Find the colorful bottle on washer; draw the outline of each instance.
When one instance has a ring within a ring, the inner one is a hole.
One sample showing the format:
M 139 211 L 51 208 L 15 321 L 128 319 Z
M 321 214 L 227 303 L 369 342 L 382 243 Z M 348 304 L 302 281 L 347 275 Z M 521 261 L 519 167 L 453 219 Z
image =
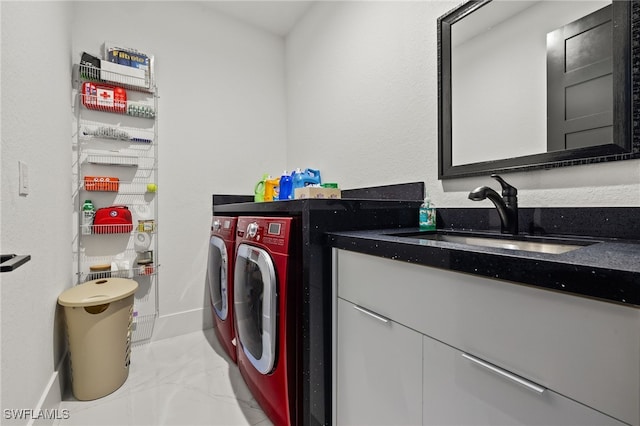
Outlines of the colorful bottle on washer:
M 254 188 L 254 201 L 257 202 L 262 202 L 264 201 L 265 189 L 266 181 L 270 176 L 267 174 L 263 174 L 262 179 L 258 182 L 257 183 Z
M 293 183 L 292 180 L 292 176 L 288 174 L 286 170 L 285 170 L 280 178 L 279 187 L 279 193 L 278 200 L 287 200 L 292 199 L 292 187 Z
M 276 200 L 278 200 L 279 196 L 279 185 L 280 177 L 274 178 L 269 177 L 265 183 L 264 202 L 270 202 Z

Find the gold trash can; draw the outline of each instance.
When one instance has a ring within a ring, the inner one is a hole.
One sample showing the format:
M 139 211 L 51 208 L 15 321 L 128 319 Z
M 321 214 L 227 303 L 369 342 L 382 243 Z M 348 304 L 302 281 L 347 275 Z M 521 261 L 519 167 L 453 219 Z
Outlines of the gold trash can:
M 86 282 L 64 291 L 58 298 L 58 303 L 64 307 L 65 319 L 71 362 L 71 379 L 73 396 L 79 400 L 93 400 L 107 395 L 115 391 L 126 381 L 129 372 L 134 294 L 138 286 L 136 280 L 121 278 L 103 278 Z

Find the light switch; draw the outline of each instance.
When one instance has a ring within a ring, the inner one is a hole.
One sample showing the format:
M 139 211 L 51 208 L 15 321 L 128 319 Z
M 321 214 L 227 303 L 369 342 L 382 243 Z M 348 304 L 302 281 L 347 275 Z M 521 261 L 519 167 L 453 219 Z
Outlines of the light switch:
M 24 196 L 29 195 L 29 185 L 28 168 L 27 164 L 22 161 L 19 161 L 19 195 Z

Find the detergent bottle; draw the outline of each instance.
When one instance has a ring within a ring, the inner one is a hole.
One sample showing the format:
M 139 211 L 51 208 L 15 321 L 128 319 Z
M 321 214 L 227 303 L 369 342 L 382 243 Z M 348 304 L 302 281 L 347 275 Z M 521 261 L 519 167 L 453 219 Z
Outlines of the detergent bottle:
M 271 178 L 271 176 L 269 176 L 265 183 L 264 202 L 270 202 L 276 200 L 278 200 L 279 196 L 279 183 L 280 179 L 279 177 L 275 178 Z
M 267 180 L 270 176 L 267 174 L 263 174 L 262 179 L 255 185 L 254 192 L 254 201 L 257 202 L 262 202 L 264 201 L 265 189 L 266 182 Z
M 279 193 L 278 200 L 287 200 L 292 199 L 292 187 L 293 183 L 292 180 L 292 176 L 288 174 L 286 169 L 280 177 L 279 188 Z
M 293 172 L 292 173 L 292 198 L 295 198 L 295 192 L 297 188 L 301 188 L 304 187 L 303 174 L 302 169 L 298 168 Z
M 304 186 L 315 185 L 319 185 L 322 183 L 321 180 L 320 171 L 316 169 L 307 168 L 304 172 L 303 183 L 304 181 Z

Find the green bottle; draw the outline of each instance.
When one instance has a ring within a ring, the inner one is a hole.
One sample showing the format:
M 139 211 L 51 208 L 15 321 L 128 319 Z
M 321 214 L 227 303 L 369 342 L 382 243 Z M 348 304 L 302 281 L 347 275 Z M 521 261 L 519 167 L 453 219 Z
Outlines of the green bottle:
M 81 225 L 83 235 L 88 235 L 92 233 L 92 228 L 95 211 L 95 207 L 92 202 L 93 201 L 86 199 L 82 207 L 82 227 Z

